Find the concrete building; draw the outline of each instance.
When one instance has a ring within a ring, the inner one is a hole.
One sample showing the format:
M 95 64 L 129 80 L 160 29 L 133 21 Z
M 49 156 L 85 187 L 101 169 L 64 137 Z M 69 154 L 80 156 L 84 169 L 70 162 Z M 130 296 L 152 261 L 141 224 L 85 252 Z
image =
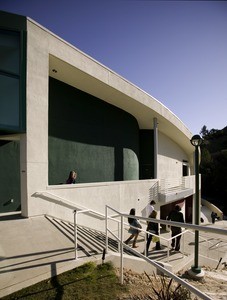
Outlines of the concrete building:
M 187 222 L 192 222 L 192 215 L 194 186 L 193 163 L 194 147 L 190 144 L 191 133 L 177 116 L 161 103 L 139 88 L 29 18 L 0 11 L 0 165 L 0 212 L 21 211 L 22 216 L 27 217 L 45 214 L 73 220 L 72 205 L 81 209 L 88 208 L 104 214 L 106 204 L 122 212 L 129 212 L 131 207 L 136 207 L 136 214 L 143 215 L 147 204 L 153 198 L 156 202 L 156 208 L 159 212 L 159 217 L 164 219 L 175 204 L 180 203 Z M 74 169 L 78 172 L 77 182 L 74 186 L 65 184 L 69 171 Z M 91 220 L 88 215 L 79 221 L 86 225 L 90 225 Z M 68 209 L 57 204 L 60 200 L 68 204 Z M 100 228 L 98 222 L 92 226 Z

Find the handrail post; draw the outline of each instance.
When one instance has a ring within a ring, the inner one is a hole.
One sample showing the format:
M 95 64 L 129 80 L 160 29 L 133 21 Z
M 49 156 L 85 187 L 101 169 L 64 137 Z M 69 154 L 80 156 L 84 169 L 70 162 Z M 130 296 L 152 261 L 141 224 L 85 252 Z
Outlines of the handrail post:
M 105 209 L 105 227 L 106 239 L 105 243 L 106 241 L 106 253 L 108 253 L 108 214 L 107 216 L 108 212 L 108 208 L 106 204 Z
M 218 259 L 220 259 L 220 248 L 218 244 Z
M 74 210 L 74 242 L 75 256 L 75 260 L 79 259 L 78 258 L 77 247 L 77 212 L 78 211 Z
M 169 244 L 170 240 L 168 238 L 168 245 L 167 243 L 168 248 L 167 253 L 167 261 L 169 264 Z
M 207 239 L 207 256 L 209 259 L 210 255 L 209 243 Z
M 120 240 L 120 225 L 118 222 L 117 226 L 118 224 L 118 237 Z M 120 247 L 121 243 L 122 242 L 118 241 L 118 251 L 119 253 L 121 248 Z
M 147 258 L 148 253 L 147 252 L 147 234 L 149 233 L 145 232 L 145 240 L 144 253 Z
M 121 246 L 120 261 L 120 283 L 123 284 L 123 217 L 121 214 L 121 240 L 120 238 L 121 242 Z

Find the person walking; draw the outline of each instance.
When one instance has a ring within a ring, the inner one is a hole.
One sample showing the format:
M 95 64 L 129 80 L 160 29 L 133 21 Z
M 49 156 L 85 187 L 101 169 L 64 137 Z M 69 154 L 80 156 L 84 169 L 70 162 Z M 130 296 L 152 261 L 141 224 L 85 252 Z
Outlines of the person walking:
M 147 216 L 148 218 L 154 209 L 154 205 L 157 203 L 153 200 L 151 201 L 150 201 L 146 207 L 146 218 Z
M 174 237 L 182 232 L 182 228 L 181 227 L 171 226 L 172 239 L 171 246 L 176 251 L 180 251 L 180 245 L 181 235 L 180 235 L 175 238 Z M 167 220 L 171 220 L 171 221 L 184 223 L 184 218 L 183 214 L 179 205 L 175 205 L 175 209 L 171 211 L 167 219 Z
M 140 230 L 142 227 L 139 221 L 140 220 L 138 220 L 134 218 L 130 218 L 129 216 L 128 220 L 128 224 L 129 222 L 130 227 L 128 231 L 131 235 L 129 237 L 124 243 L 127 244 L 133 239 L 133 243 L 132 248 L 137 248 L 138 246 L 136 244 L 137 240 Z M 135 215 L 135 208 L 132 208 L 129 214 L 131 215 Z
M 217 213 L 216 213 L 212 211 L 211 215 L 212 223 L 212 224 L 216 224 L 215 223 L 217 217 Z
M 147 234 L 146 251 L 146 252 L 148 256 L 148 252 L 151 241 L 155 238 L 157 241 L 156 242 L 156 250 L 160 250 L 161 248 L 160 244 L 160 240 L 157 240 L 158 239 L 157 237 L 152 234 L 159 235 L 159 228 L 158 223 L 155 223 L 151 221 L 153 220 L 147 222 L 147 227 L 146 231 L 150 232 L 148 233 Z M 157 211 L 155 210 L 153 210 L 150 215 L 149 218 L 151 218 L 156 219 L 157 215 Z

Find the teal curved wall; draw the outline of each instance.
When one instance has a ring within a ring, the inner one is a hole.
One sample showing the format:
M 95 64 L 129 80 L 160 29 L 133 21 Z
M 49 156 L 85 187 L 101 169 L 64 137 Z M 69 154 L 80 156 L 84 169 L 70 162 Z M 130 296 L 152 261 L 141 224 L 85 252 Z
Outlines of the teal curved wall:
M 56 184 L 65 183 L 70 170 L 77 170 L 78 174 L 77 183 L 99 182 L 125 180 L 134 180 L 139 179 L 139 129 L 137 121 L 133 116 L 122 110 L 95 97 L 63 83 L 52 78 L 49 78 L 49 163 L 49 184 Z

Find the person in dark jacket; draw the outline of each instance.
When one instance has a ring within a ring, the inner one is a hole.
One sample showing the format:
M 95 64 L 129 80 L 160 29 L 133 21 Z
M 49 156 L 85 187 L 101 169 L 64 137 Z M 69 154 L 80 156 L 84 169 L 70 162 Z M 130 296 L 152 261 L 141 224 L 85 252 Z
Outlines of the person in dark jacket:
M 214 224 L 217 217 L 217 213 L 216 213 L 212 211 L 211 215 L 212 223 Z
M 171 226 L 172 237 L 172 241 L 171 245 L 174 250 L 175 248 L 175 251 L 179 251 L 180 249 L 180 245 L 181 235 L 180 235 L 175 238 L 174 237 L 182 232 L 182 228 L 181 227 Z M 175 209 L 172 211 L 170 213 L 167 219 L 167 220 L 171 220 L 171 221 L 184 223 L 184 218 L 183 214 L 179 205 L 175 205 Z
M 153 236 L 152 234 L 159 235 L 159 230 L 158 223 L 154 223 L 152 220 L 147 222 L 147 227 L 146 231 L 150 232 L 147 235 L 146 252 L 148 254 L 149 247 L 152 240 Z M 153 210 L 149 216 L 149 218 L 151 218 L 156 219 L 157 215 L 157 211 L 155 210 Z M 161 248 L 160 244 L 160 240 L 156 242 L 156 250 L 160 250 Z

